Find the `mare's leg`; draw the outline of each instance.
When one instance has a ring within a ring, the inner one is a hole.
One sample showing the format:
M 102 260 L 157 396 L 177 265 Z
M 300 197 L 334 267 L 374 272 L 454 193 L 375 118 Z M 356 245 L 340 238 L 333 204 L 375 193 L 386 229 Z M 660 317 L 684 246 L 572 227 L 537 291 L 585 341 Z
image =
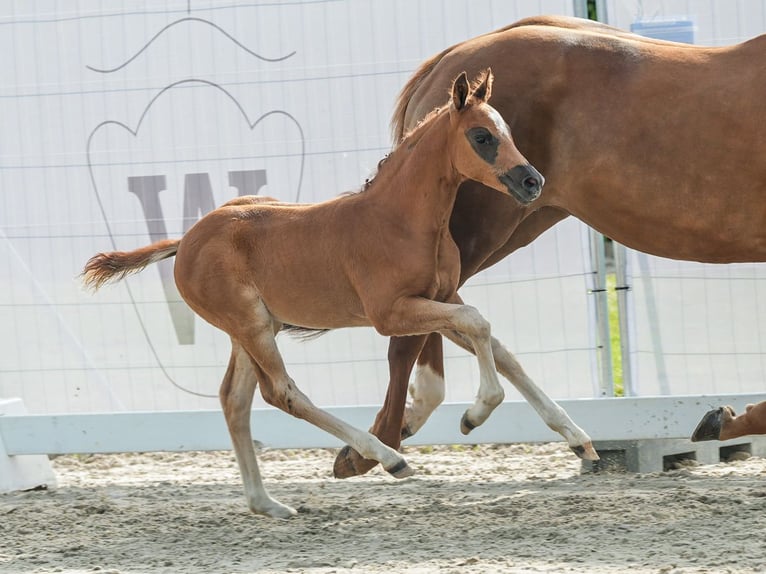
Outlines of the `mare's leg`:
M 549 427 L 563 436 L 567 441 L 571 449 L 581 458 L 588 460 L 598 460 L 599 458 L 588 435 L 579 426 L 574 423 L 563 408 L 558 405 L 544 393 L 525 372 L 513 354 L 509 352 L 501 342 L 492 337 L 492 349 L 498 371 L 516 387 L 525 399 L 535 410 Z M 445 336 L 458 345 L 470 352 L 474 352 L 470 342 L 456 332 L 443 332 Z
M 469 341 L 479 362 L 480 382 L 476 400 L 472 406 L 468 408 L 461 421 L 461 432 L 467 434 L 475 427 L 481 425 L 504 398 L 504 392 L 499 382 L 495 368 L 490 335 L 490 325 L 475 308 L 462 304 L 456 294 L 449 304 L 416 297 L 405 298 L 397 302 L 387 315 L 373 318 L 374 323 L 379 332 L 385 335 L 402 335 L 406 333 L 428 333 L 449 330 L 454 330 Z
M 445 386 L 443 362 L 443 347 L 441 334 L 431 333 L 418 359 L 415 378 L 409 388 L 409 392 L 412 398 L 411 403 L 406 406 L 401 432 L 402 439 L 414 435 L 423 425 L 438 406 L 443 402 L 445 395 Z
M 373 459 L 381 463 L 386 471 L 399 479 L 414 474 L 404 459 L 397 451 L 385 445 L 372 435 L 356 428 L 315 406 L 297 387 L 286 371 L 281 355 L 278 350 L 273 329 L 273 321 L 263 302 L 259 302 L 252 315 L 240 323 L 240 331 L 237 335 L 239 341 L 265 376 L 260 382 L 261 392 L 266 402 L 296 417 L 307 421 L 344 441 L 367 458 Z
M 265 488 L 260 474 L 251 436 L 250 418 L 253 395 L 257 384 L 256 369 L 251 359 L 240 345 L 232 338 L 232 351 L 227 371 L 220 389 L 219 394 L 225 418 L 230 434 L 243 481 L 248 506 L 252 512 L 279 518 L 287 518 L 295 514 L 295 510 L 271 498 Z
M 726 440 L 752 434 L 761 435 L 766 434 L 766 400 L 759 403 L 747 405 L 744 413 L 737 415 L 731 406 L 720 407 L 705 414 L 693 433 L 691 438 L 693 442 L 711 440 Z
M 719 439 L 726 440 L 742 436 L 754 434 L 761 435 L 766 434 L 766 400 L 756 404 L 748 404 L 744 413 L 740 415 L 734 415 L 733 409 L 731 412 L 733 418 L 724 418 Z
M 385 444 L 394 448 L 398 448 L 401 441 L 402 415 L 405 407 L 409 377 L 415 360 L 423 346 L 426 339 L 425 335 L 406 337 L 391 337 L 389 345 L 388 358 L 390 374 L 389 384 L 383 405 L 370 431 Z M 345 446 L 336 457 L 333 469 L 335 478 L 344 478 L 364 474 L 376 465 L 377 461 L 362 457 L 358 452 L 349 446 Z

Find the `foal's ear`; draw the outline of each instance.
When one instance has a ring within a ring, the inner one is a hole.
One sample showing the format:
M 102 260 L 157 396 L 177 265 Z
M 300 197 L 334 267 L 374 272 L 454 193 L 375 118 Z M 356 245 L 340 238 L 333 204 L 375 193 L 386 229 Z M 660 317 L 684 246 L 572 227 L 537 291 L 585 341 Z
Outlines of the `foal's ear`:
M 470 92 L 468 80 L 466 72 L 464 71 L 454 80 L 452 88 L 452 99 L 454 107 L 458 110 L 460 110 L 464 107 Z
M 481 80 L 478 86 L 473 90 L 472 96 L 480 102 L 487 102 L 491 95 L 492 86 L 494 78 L 491 68 L 487 68 L 479 77 Z

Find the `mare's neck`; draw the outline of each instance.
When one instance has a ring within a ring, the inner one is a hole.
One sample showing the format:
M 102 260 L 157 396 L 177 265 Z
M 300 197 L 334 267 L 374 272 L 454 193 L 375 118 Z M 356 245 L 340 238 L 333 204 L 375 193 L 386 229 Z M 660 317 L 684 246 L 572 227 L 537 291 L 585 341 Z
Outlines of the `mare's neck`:
M 444 110 L 416 129 L 399 144 L 380 167 L 378 173 L 365 193 L 377 204 L 384 204 L 392 215 L 423 229 L 431 231 L 441 229 L 448 225 L 461 177 L 453 166 L 445 145 L 449 126 L 449 114 Z

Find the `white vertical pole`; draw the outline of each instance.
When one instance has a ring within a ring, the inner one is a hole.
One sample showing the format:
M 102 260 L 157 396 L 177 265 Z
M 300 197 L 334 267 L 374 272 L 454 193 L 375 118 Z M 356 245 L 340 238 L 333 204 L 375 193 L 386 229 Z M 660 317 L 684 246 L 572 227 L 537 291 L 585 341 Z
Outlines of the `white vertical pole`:
M 593 275 L 591 293 L 594 297 L 594 305 L 596 317 L 597 343 L 600 378 L 599 382 L 600 396 L 614 396 L 614 392 L 611 349 L 610 345 L 608 308 L 606 284 L 606 262 L 604 236 L 591 228 L 590 233 L 590 246 Z

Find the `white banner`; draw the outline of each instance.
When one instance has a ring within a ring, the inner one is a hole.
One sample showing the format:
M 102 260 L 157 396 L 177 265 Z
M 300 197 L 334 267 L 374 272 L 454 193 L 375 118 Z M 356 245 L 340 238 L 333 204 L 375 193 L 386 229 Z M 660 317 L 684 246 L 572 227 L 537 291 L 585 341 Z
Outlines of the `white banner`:
M 86 260 L 98 251 L 132 249 L 161 238 L 178 236 L 206 212 L 234 196 L 259 193 L 291 201 L 314 202 L 360 187 L 390 147 L 388 124 L 397 93 L 421 61 L 450 45 L 537 13 L 572 14 L 571 0 L 529 2 L 451 1 L 237 3 L 139 2 L 104 3 L 95 1 L 7 3 L 0 10 L 0 126 L 0 395 L 22 397 L 30 413 L 216 408 L 218 387 L 228 359 L 229 339 L 199 319 L 180 301 L 172 280 L 172 261 L 166 261 L 94 295 L 84 292 L 77 278 Z M 500 336 L 553 396 L 592 396 L 592 350 L 586 289 L 587 251 L 580 251 L 582 227 L 572 220 L 472 283 L 463 294 L 486 313 Z M 320 406 L 381 403 L 387 382 L 386 341 L 369 328 L 335 332 L 313 342 L 299 344 L 280 337 L 289 369 L 298 383 Z M 475 360 L 451 347 L 447 368 L 450 400 L 471 399 L 476 387 Z

